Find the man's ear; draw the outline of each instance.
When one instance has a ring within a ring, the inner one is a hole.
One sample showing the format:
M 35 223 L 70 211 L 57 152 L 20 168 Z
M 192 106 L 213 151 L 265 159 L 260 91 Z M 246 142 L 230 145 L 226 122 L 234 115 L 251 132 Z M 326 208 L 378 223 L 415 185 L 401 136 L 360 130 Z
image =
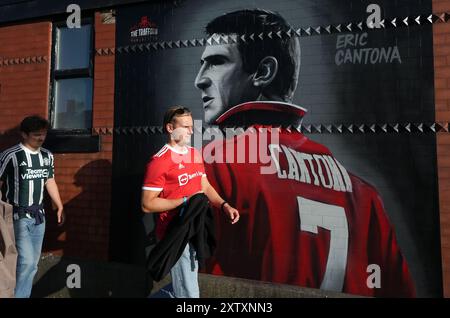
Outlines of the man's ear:
M 256 87 L 260 87 L 262 88 L 268 86 L 274 79 L 277 74 L 278 70 L 278 62 L 276 58 L 272 56 L 267 56 L 262 59 L 253 77 L 253 85 Z
M 22 131 L 20 132 L 23 139 L 26 139 L 28 136 L 29 135 L 24 132 Z
M 172 133 L 174 129 L 173 128 L 173 124 L 171 123 L 167 123 L 165 129 L 166 127 L 166 131 L 169 133 Z

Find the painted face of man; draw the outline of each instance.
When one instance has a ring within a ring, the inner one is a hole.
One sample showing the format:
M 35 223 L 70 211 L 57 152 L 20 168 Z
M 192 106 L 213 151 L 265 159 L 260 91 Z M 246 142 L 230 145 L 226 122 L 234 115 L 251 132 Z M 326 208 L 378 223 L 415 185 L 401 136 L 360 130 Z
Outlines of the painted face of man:
M 191 137 L 193 133 L 193 120 L 191 115 L 180 116 L 174 117 L 173 122 L 169 124 L 171 129 L 170 133 L 171 139 L 175 141 L 179 146 L 189 145 L 191 141 Z
M 201 91 L 203 103 L 205 122 L 211 124 L 222 114 L 230 108 L 244 102 L 255 100 L 258 95 L 258 91 L 252 83 L 253 75 L 246 73 L 243 69 L 243 63 L 237 44 L 212 45 L 206 47 L 201 58 L 201 67 L 195 79 L 195 86 Z
M 27 134 L 27 133 L 22 132 L 23 142 L 26 145 L 34 149 L 37 149 L 41 147 L 45 140 L 46 139 L 47 131 L 46 129 L 42 129 L 37 131 L 31 132 Z

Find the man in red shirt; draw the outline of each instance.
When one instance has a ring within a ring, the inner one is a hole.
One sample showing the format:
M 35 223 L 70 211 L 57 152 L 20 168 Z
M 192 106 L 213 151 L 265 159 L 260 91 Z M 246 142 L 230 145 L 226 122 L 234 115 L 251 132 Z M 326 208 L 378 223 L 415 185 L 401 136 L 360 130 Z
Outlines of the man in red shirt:
M 300 64 L 300 46 L 298 38 L 284 36 L 291 28 L 280 15 L 266 10 L 239 10 L 216 18 L 206 26 L 208 36 L 227 35 L 237 37 L 238 43 L 206 46 L 201 59 L 201 66 L 195 81 L 196 87 L 201 90 L 206 122 L 223 126 L 251 126 L 245 132 L 227 139 L 210 143 L 204 150 L 206 169 L 211 183 L 223 197 L 240 211 L 242 221 L 232 228 L 218 216 L 218 246 L 209 270 L 213 273 L 303 286 L 370 296 L 410 297 L 415 295 L 415 288 L 406 263 L 397 244 L 393 227 L 389 223 L 381 198 L 374 187 L 346 170 L 326 147 L 310 140 L 295 129 L 273 127 L 298 127 L 307 109 L 291 104 L 297 86 Z M 370 268 L 380 268 L 381 286 L 370 284 Z M 249 159 L 256 153 L 269 155 L 269 161 L 260 156 L 254 160 Z M 247 35 L 248 41 L 240 40 L 243 35 Z M 255 40 L 249 39 L 252 33 Z M 281 31 L 282 37 L 276 36 Z
M 202 158 L 199 152 L 194 148 L 189 146 L 191 137 L 193 133 L 193 122 L 190 109 L 176 106 L 169 109 L 164 116 L 163 126 L 168 135 L 168 143 L 161 148 L 152 158 L 147 165 L 143 186 L 142 199 L 142 211 L 149 213 L 159 213 L 156 220 L 156 234 L 158 239 L 162 239 L 170 222 L 177 213 L 177 208 L 183 205 L 194 194 L 202 192 L 206 195 L 212 205 L 222 209 L 231 224 L 235 224 L 239 219 L 239 212 L 221 198 L 210 184 L 206 176 Z M 199 298 L 199 291 L 197 273 L 199 264 L 195 258 L 195 251 L 189 243 L 180 258 L 171 270 L 173 291 L 168 291 L 170 296 L 178 298 Z

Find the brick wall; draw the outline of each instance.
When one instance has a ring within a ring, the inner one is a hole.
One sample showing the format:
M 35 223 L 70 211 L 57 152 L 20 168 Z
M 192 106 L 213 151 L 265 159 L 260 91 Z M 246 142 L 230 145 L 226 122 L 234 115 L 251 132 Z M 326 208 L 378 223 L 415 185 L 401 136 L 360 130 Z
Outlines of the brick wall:
M 439 189 L 440 220 L 441 226 L 440 232 L 441 236 L 442 270 L 443 268 L 443 289 L 445 297 L 450 297 L 450 159 L 450 133 L 437 133 L 437 140 L 438 173 Z M 433 25 L 434 54 L 435 74 L 435 96 L 436 118 L 436 122 L 450 122 L 450 23 L 438 23 Z M 439 14 L 445 12 L 450 12 L 450 0 L 433 0 L 433 13 Z
M 46 250 L 57 254 L 61 253 L 71 256 L 86 258 L 106 260 L 108 256 L 109 234 L 109 226 L 112 160 L 112 136 L 106 135 L 101 135 L 101 152 L 89 154 L 59 154 L 55 156 L 55 168 L 62 198 L 65 203 L 65 209 L 67 216 L 67 224 L 62 228 L 55 226 L 54 222 L 49 234 L 48 244 Z M 114 55 L 104 55 L 96 54 L 94 64 L 93 128 L 113 127 L 114 105 Z M 115 47 L 115 24 L 103 24 L 100 12 L 95 14 L 95 50 Z
M 24 114 L 38 114 L 42 116 L 47 116 L 48 110 L 48 105 L 50 69 L 51 34 L 51 24 L 46 22 L 25 25 L 13 26 L 0 28 L 0 133 L 9 132 L 15 129 L 23 118 Z M 17 135 L 9 135 L 0 137 L 0 149 L 10 146 L 17 141 Z
M 101 151 L 97 153 L 80 154 L 55 154 L 55 165 L 56 179 L 68 219 L 63 227 L 56 226 L 55 215 L 48 211 L 46 236 L 43 251 L 77 257 L 106 260 L 108 256 L 110 199 L 111 187 L 112 135 L 101 135 Z M 30 114 L 38 114 L 48 118 L 48 109 L 51 54 L 51 22 L 41 22 L 0 28 L 0 132 L 6 132 L 17 126 L 24 117 Z M 94 69 L 93 128 L 113 127 L 114 105 L 114 52 L 110 50 L 105 54 L 99 48 L 113 48 L 115 44 L 115 24 L 104 24 L 100 13 L 95 14 L 95 47 L 96 51 Z M 16 136 L 10 137 L 3 135 L 1 139 L 0 150 L 18 141 Z M 28 64 L 27 57 L 33 57 Z

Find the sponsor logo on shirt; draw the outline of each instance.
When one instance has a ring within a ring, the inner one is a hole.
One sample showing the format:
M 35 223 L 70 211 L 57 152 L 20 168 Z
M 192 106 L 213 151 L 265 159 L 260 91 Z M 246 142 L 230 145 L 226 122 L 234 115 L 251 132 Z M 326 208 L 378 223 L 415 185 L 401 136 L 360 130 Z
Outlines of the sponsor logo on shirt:
M 180 186 L 184 186 L 185 185 L 192 179 L 196 177 L 203 176 L 204 173 L 199 171 L 196 172 L 192 174 L 185 173 L 178 176 L 179 184 Z
M 27 166 L 27 163 L 23 161 L 22 161 L 20 165 L 21 166 Z
M 188 175 L 187 173 L 183 174 L 178 176 L 179 184 L 181 186 L 183 186 L 187 184 L 189 180 Z
M 28 180 L 44 178 L 48 178 L 48 169 L 27 169 L 26 172 L 27 173 L 21 174 L 21 178 L 24 180 Z

